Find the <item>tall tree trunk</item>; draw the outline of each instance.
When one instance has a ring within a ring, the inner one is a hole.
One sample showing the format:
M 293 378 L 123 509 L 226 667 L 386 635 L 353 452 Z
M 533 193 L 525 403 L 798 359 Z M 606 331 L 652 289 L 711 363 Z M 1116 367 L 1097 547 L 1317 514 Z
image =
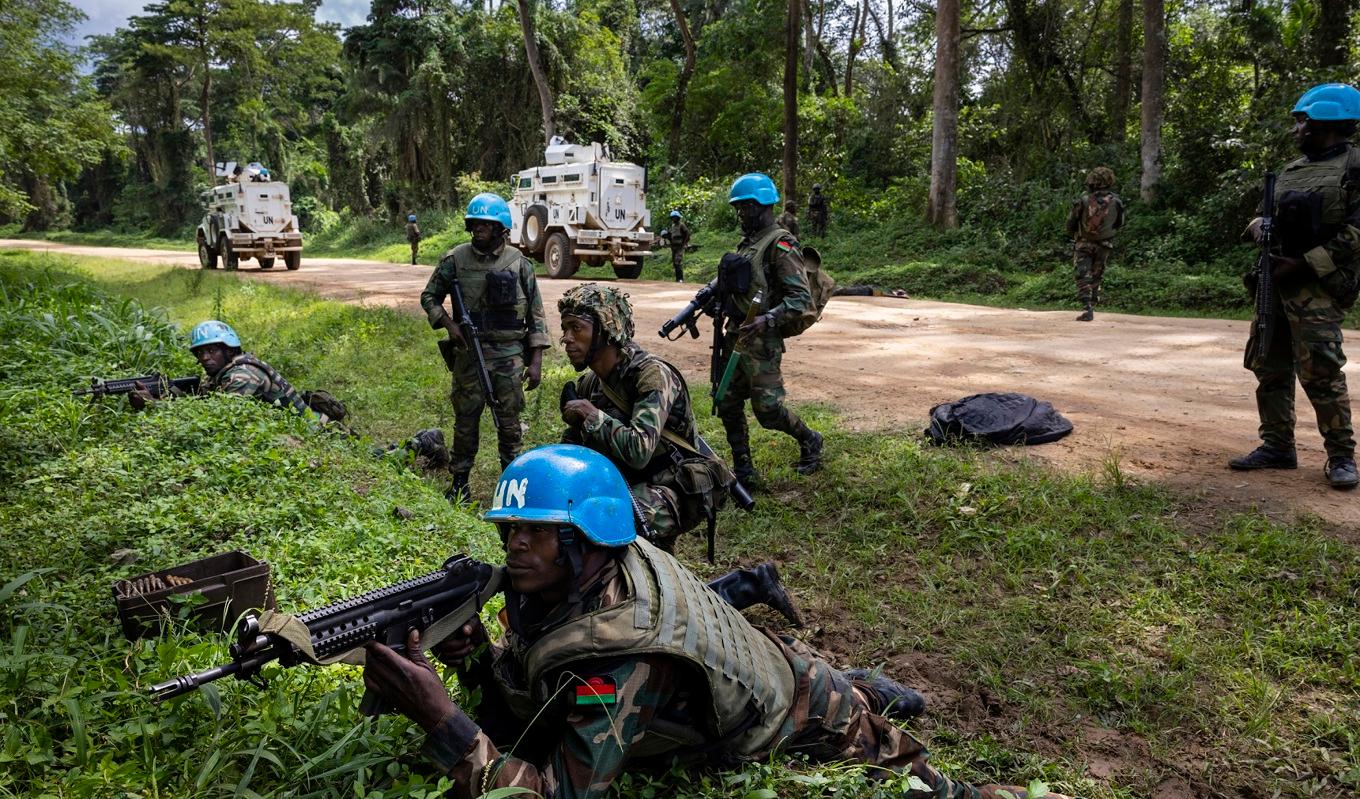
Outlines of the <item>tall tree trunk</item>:
M 1164 73 L 1166 44 L 1164 0 L 1143 0 L 1144 22 L 1144 58 L 1141 100 L 1141 165 L 1140 196 L 1145 204 L 1154 202 L 1162 168 L 1161 155 L 1161 131 L 1163 116 Z
M 956 152 L 959 97 L 960 43 L 961 36 L 959 0 L 939 0 L 936 15 L 937 48 L 934 83 L 931 176 L 926 220 L 937 228 L 950 229 L 959 227 L 956 202 L 957 156 Z
M 784 103 L 783 195 L 786 202 L 795 202 L 797 194 L 796 184 L 798 161 L 798 77 L 799 45 L 802 24 L 800 15 L 803 0 L 786 0 L 787 13 L 785 42 L 786 46 L 783 87 Z
M 201 109 L 202 123 L 204 130 L 205 148 L 208 167 L 208 179 L 210 187 L 217 183 L 216 164 L 211 126 L 212 77 L 210 66 L 205 59 L 204 66 L 204 76 L 201 100 Z
M 810 90 L 814 68 L 815 46 L 814 17 L 812 11 L 811 0 L 804 0 L 802 11 L 802 17 L 804 22 L 805 40 L 803 51 L 803 78 L 805 90 Z
M 1123 142 L 1126 138 L 1126 131 L 1132 90 L 1132 56 L 1133 0 L 1119 0 L 1117 15 L 1116 38 L 1115 80 L 1110 111 L 1111 126 L 1116 141 Z
M 1319 18 L 1314 37 L 1318 66 L 1322 68 L 1339 67 L 1348 64 L 1348 47 L 1350 39 L 1350 15 L 1354 5 L 1353 0 L 1320 0 Z
M 545 144 L 556 135 L 555 106 L 551 87 L 548 82 L 540 57 L 533 20 L 533 10 L 528 0 L 517 0 L 517 4 L 525 46 L 527 58 L 539 97 L 543 121 L 543 131 Z
M 853 97 L 853 71 L 855 59 L 862 46 L 864 32 L 867 26 L 868 8 L 868 0 L 863 0 L 856 9 L 854 21 L 852 25 L 846 65 L 845 80 L 845 95 L 848 99 Z
M 685 15 L 678 0 L 669 0 L 682 36 L 684 48 L 684 62 L 677 82 L 675 99 L 672 111 L 671 127 L 668 140 L 668 150 L 669 162 L 673 165 L 679 163 L 680 153 L 681 135 L 688 85 L 694 71 L 696 62 L 696 46 Z

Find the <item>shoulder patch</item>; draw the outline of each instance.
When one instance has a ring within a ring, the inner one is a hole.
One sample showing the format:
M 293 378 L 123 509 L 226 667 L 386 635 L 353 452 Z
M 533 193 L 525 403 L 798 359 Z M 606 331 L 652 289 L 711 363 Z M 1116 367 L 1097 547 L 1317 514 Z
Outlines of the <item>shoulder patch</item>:
M 614 705 L 617 701 L 617 688 L 615 679 L 611 676 L 605 675 L 603 676 L 589 676 L 584 678 L 584 684 L 576 686 L 574 704 L 578 706 L 599 705 Z
M 782 252 L 786 253 L 793 252 L 798 246 L 796 242 L 789 239 L 782 238 L 777 241 L 775 246 Z

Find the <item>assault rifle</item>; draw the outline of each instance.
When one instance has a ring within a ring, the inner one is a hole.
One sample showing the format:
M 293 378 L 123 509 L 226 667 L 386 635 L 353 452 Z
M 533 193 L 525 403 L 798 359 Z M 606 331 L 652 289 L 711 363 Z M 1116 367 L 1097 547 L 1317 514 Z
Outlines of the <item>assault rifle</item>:
M 440 643 L 476 616 L 484 603 L 500 590 L 504 569 L 459 554 L 448 558 L 440 569 L 294 617 L 267 611 L 260 618 L 247 613 L 238 624 L 237 640 L 230 648 L 232 661 L 199 673 L 181 676 L 152 686 L 150 690 L 155 702 L 189 693 L 208 683 L 229 676 L 267 688 L 260 674 L 263 667 L 275 661 L 288 668 L 304 662 L 322 665 L 337 663 L 362 664 L 362 646 L 377 641 L 399 651 L 404 650 L 407 634 L 412 629 L 420 631 L 422 646 L 431 647 Z M 376 696 L 366 693 L 360 710 L 375 716 L 383 710 Z
M 1274 223 L 1276 174 L 1268 171 L 1265 177 L 1260 231 L 1258 239 L 1260 250 L 1256 267 L 1255 308 L 1251 339 L 1245 355 L 1245 367 L 1249 369 L 1259 368 L 1264 362 L 1269 351 L 1275 323 L 1274 312 L 1276 301 L 1271 259 L 1271 251 L 1275 244 Z
M 201 381 L 201 376 L 170 378 L 160 374 L 150 374 L 145 376 L 107 380 L 91 377 L 91 385 L 87 388 L 73 390 L 72 395 L 76 397 L 89 394 L 91 401 L 107 396 L 127 395 L 143 387 L 153 398 L 160 399 L 168 395 L 198 392 Z
M 697 324 L 700 314 L 710 313 L 716 299 L 718 279 L 716 278 L 699 290 L 691 301 L 678 313 L 662 325 L 657 335 L 672 341 L 677 340 L 683 336 L 683 332 L 673 335 L 677 329 L 683 328 L 693 338 L 698 338 L 700 334 Z
M 481 347 L 481 332 L 474 323 L 464 301 L 455 263 L 451 271 L 452 281 L 452 294 L 455 310 L 459 315 L 458 323 L 465 340 L 475 359 L 480 386 L 487 405 L 495 411 L 500 411 L 500 404 L 495 395 L 490 376 Z M 438 341 L 441 354 L 450 372 L 455 371 L 455 346 L 452 340 L 446 339 Z

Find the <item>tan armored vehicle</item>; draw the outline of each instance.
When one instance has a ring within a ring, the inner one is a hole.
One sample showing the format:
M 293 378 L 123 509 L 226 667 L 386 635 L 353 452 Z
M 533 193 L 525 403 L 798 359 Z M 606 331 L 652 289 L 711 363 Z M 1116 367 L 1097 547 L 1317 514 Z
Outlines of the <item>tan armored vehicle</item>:
M 619 278 L 637 278 L 656 238 L 647 228 L 651 221 L 645 198 L 646 169 L 632 163 L 612 161 L 607 146 L 597 143 L 576 146 L 557 139 L 545 149 L 545 165 L 520 171 L 513 178 L 514 191 L 509 203 L 512 221 L 510 242 L 531 257 L 544 263 L 549 277 L 566 278 L 574 274 L 583 262 L 590 267 L 609 263 Z
M 300 268 L 303 243 L 297 218 L 292 212 L 289 188 L 286 183 L 272 180 L 267 169 L 255 162 L 241 168 L 233 162 L 218 162 L 217 174 L 228 181 L 201 193 L 206 212 L 196 232 L 200 265 L 206 269 L 217 269 L 219 257 L 226 270 L 236 270 L 242 260 L 255 258 L 261 269 L 270 269 L 281 256 L 288 271 Z

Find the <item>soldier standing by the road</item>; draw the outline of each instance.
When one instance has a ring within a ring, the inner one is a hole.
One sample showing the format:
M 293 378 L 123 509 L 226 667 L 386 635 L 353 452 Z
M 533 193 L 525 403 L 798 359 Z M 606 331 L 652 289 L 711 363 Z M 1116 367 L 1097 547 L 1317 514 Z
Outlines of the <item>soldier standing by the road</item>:
M 808 221 L 810 234 L 819 237 L 825 237 L 829 216 L 829 200 L 822 192 L 822 184 L 814 184 L 812 192 L 808 200 Z
M 683 264 L 684 252 L 690 241 L 691 235 L 690 229 L 682 220 L 682 216 L 679 210 L 672 210 L 669 215 L 670 223 L 663 237 L 665 238 L 671 251 L 671 258 L 676 282 L 683 282 Z
M 411 252 L 411 264 L 416 265 L 419 247 L 422 236 L 421 232 L 417 224 L 417 216 L 414 214 L 409 214 L 407 218 L 406 231 L 406 238 L 410 246 Z
M 785 348 L 780 322 L 809 311 L 813 301 L 798 240 L 776 224 L 773 210 L 780 196 L 772 180 L 762 173 L 749 173 L 735 180 L 729 192 L 729 203 L 736 209 L 744 235 L 735 254 L 725 254 L 721 268 L 727 286 L 745 286 L 745 290 L 727 297 L 725 352 L 738 346 L 739 358 L 733 380 L 717 409 L 732 450 L 734 472 L 747 486 L 758 480 L 751 453 L 744 404 L 749 397 L 754 415 L 763 427 L 787 433 L 799 442 L 800 456 L 794 467 L 801 474 L 812 474 L 821 468 L 823 439 L 786 406 L 780 361 Z M 756 295 L 763 294 L 761 307 L 751 309 Z M 751 322 L 744 321 L 749 313 L 756 313 Z
M 465 493 L 479 443 L 479 424 L 485 401 L 481 390 L 475 357 L 467 351 L 468 340 L 442 304 L 451 295 L 455 271 L 470 318 L 482 334 L 482 350 L 500 410 L 494 412 L 501 469 L 520 453 L 523 434 L 520 419 L 525 402 L 523 385 L 532 390 L 540 384 L 542 353 L 549 343 L 545 318 L 532 264 L 517 250 L 505 244 L 511 220 L 508 204 L 496 194 L 480 193 L 467 206 L 465 224 L 473 239 L 444 254 L 420 298 L 432 328 L 446 328 L 450 339 L 460 349 L 453 368 L 451 398 L 456 413 L 450 468 L 452 479 L 450 499 Z
M 790 202 L 785 205 L 784 212 L 780 214 L 777 220 L 778 225 L 790 233 L 796 238 L 800 235 L 798 219 L 796 215 L 796 205 Z
M 1074 257 L 1075 279 L 1078 297 L 1085 308 L 1076 321 L 1093 321 L 1093 307 L 1098 303 L 1100 286 L 1104 271 L 1113 250 L 1113 238 L 1125 222 L 1124 206 L 1120 198 L 1111 190 L 1115 182 L 1113 171 L 1103 165 L 1090 170 L 1085 180 L 1087 191 L 1073 205 L 1066 222 L 1067 233 L 1074 239 Z
M 1333 487 L 1349 489 L 1360 483 L 1354 458 L 1355 447 L 1349 399 L 1343 366 L 1341 321 L 1356 299 L 1360 274 L 1360 152 L 1347 141 L 1355 132 L 1360 115 L 1360 91 L 1346 84 L 1323 84 L 1306 91 L 1293 108 L 1295 138 L 1303 157 L 1283 167 L 1275 186 L 1275 230 L 1279 248 L 1268 260 L 1275 283 L 1275 319 L 1288 324 L 1276 324 L 1264 362 L 1252 368 L 1259 383 L 1256 391 L 1262 446 L 1229 464 L 1233 469 L 1296 468 L 1294 390 L 1295 374 L 1313 406 L 1328 457 L 1323 474 Z M 1250 236 L 1260 235 L 1260 218 L 1247 228 Z

